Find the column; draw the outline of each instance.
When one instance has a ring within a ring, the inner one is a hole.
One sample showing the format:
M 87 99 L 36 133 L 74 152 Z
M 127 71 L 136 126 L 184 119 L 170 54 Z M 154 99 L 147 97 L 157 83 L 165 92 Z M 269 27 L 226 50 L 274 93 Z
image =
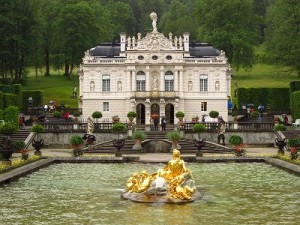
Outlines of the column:
M 136 90 L 136 71 L 134 70 L 130 72 L 132 73 L 131 79 L 132 77 L 131 82 L 131 91 L 135 92 Z
M 178 88 L 179 84 L 179 79 L 178 72 L 179 71 L 175 70 L 174 77 L 174 91 L 177 92 L 179 91 L 179 86 Z
M 149 92 L 151 88 L 150 87 L 150 70 L 149 66 L 146 66 L 146 92 Z
M 164 80 L 165 82 L 164 75 L 164 66 L 161 66 L 160 69 L 160 86 L 159 90 L 161 93 L 165 91 L 164 84 L 165 83 Z

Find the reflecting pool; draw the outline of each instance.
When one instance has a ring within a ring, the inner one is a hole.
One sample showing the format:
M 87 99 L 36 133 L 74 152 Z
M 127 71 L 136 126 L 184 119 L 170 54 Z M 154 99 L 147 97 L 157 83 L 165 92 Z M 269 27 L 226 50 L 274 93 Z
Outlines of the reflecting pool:
M 299 224 L 300 194 L 300 178 L 287 172 L 263 163 L 234 163 L 194 164 L 188 163 L 187 166 L 192 172 L 198 188 L 204 195 L 204 199 L 192 203 L 176 205 L 172 204 L 152 204 L 136 203 L 120 198 L 121 190 L 124 186 L 126 181 L 134 172 L 144 170 L 151 173 L 164 166 L 164 164 L 55 164 L 40 170 L 9 184 L 0 187 L 0 223 L 5 225 L 16 224 L 96 224 L 168 224 L 210 224 L 215 225 L 232 224 L 273 224 Z

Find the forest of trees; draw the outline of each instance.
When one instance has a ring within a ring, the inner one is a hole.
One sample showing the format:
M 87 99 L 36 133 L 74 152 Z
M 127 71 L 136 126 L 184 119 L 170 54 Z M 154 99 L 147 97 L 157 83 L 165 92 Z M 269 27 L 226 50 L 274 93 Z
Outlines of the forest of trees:
M 3 83 L 20 82 L 26 78 L 28 66 L 35 67 L 37 75 L 39 68 L 45 68 L 45 76 L 50 76 L 50 68 L 63 69 L 66 77 L 70 78 L 75 67 L 79 66 L 85 51 L 104 42 L 119 41 L 119 32 L 124 32 L 128 35 L 136 35 L 139 31 L 143 36 L 152 30 L 150 14 L 154 10 L 158 15 L 158 31 L 166 35 L 170 32 L 178 36 L 186 32 L 190 32 L 190 39 L 199 42 L 207 42 L 219 49 L 224 50 L 233 68 L 251 68 L 255 61 L 254 47 L 263 43 L 266 47 L 265 56 L 269 62 L 289 66 L 300 74 L 300 0 L 294 0 L 159 0 L 145 1 L 141 0 L 12 0 L 0 0 L 0 78 Z

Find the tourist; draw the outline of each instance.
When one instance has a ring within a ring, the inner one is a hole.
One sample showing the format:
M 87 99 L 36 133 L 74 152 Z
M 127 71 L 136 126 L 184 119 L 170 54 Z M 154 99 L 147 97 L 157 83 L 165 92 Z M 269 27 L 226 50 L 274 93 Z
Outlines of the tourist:
M 164 116 L 163 116 L 161 120 L 161 123 L 162 131 L 166 131 L 166 120 Z
M 154 129 L 157 130 L 158 130 L 158 125 L 159 121 L 158 117 L 155 117 L 154 120 Z

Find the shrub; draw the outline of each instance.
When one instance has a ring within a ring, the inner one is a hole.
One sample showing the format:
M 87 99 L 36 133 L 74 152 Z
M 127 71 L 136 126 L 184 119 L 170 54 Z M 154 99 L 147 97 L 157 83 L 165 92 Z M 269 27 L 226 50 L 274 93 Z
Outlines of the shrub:
M 184 117 L 186 115 L 181 111 L 177 111 L 179 112 L 176 112 L 175 117 L 176 115 L 176 118 Z
M 25 148 L 25 146 L 26 146 L 24 141 L 22 140 L 17 140 L 17 141 L 13 143 L 13 147 L 15 152 L 19 152 L 21 150 Z
M 75 136 L 72 136 L 70 140 L 70 144 L 73 146 L 79 146 L 84 144 L 84 140 L 83 137 L 77 135 L 73 135 Z
M 209 114 L 210 117 L 213 118 L 217 118 L 219 116 L 219 112 L 215 111 L 210 111 Z
M 14 124 L 14 125 L 18 126 L 19 122 L 19 111 L 18 107 L 14 106 L 11 106 L 7 107 L 4 111 L 4 118 L 5 122 L 9 122 Z
M 129 111 L 127 114 L 127 117 L 130 118 L 135 118 L 137 115 L 137 113 L 133 111 Z
M 44 131 L 44 127 L 40 124 L 34 124 L 31 129 L 32 132 L 40 133 Z
M 136 140 L 140 139 L 138 140 L 142 140 L 148 137 L 147 136 L 143 131 L 135 131 L 132 135 L 132 139 Z
M 243 144 L 243 138 L 241 136 L 237 135 L 233 135 L 229 137 L 229 142 L 232 146 L 233 145 L 237 146 Z
M 193 131 L 197 133 L 198 133 L 202 132 L 206 130 L 206 126 L 204 124 L 198 123 L 193 126 Z
M 112 131 L 115 132 L 125 132 L 127 129 L 125 125 L 126 124 L 120 123 L 115 123 L 112 127 Z
M 97 119 L 102 118 L 102 113 L 99 111 L 94 111 L 92 114 L 92 118 Z
M 273 129 L 275 131 L 286 131 L 287 129 L 287 127 L 283 124 L 276 124 Z
M 79 117 L 80 116 L 80 112 L 78 111 L 74 111 L 73 114 L 74 117 Z
M 53 117 L 56 118 L 60 118 L 61 117 L 61 113 L 58 111 L 56 111 L 52 113 Z
M 300 138 L 298 137 L 290 137 L 287 142 L 288 146 L 291 147 L 300 147 Z
M 250 114 L 251 118 L 258 118 L 259 116 L 259 112 L 258 111 L 254 111 Z
M 180 132 L 176 131 L 172 131 L 168 132 L 166 136 L 168 139 L 169 140 L 173 141 L 174 140 L 180 140 L 182 138 L 180 134 Z
M 15 133 L 17 133 L 18 129 L 18 125 L 17 127 L 15 124 L 8 122 L 9 123 L 5 123 L 2 127 L 1 125 L 0 132 L 2 134 L 7 135 L 9 136 Z

